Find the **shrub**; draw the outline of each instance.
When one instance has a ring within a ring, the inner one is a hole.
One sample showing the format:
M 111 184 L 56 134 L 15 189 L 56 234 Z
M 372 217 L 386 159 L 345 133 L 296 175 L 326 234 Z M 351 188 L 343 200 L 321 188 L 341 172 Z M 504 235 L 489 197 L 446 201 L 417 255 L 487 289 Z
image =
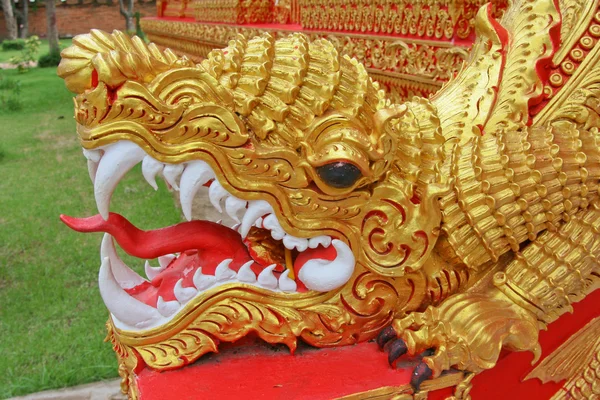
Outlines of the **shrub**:
M 20 81 L 12 79 L 13 78 L 5 78 L 1 76 L 0 77 L 0 90 L 11 90 L 16 92 L 17 94 L 20 93 Z
M 21 81 L 8 78 L 4 78 L 0 76 L 0 111 L 6 111 L 13 112 L 21 110 L 23 108 L 23 104 L 20 96 L 21 90 Z
M 38 50 L 41 43 L 38 36 L 34 35 L 25 40 L 25 46 L 19 56 L 12 57 L 9 61 L 12 65 L 13 64 L 17 65 L 18 70 L 20 73 L 25 72 L 31 67 L 31 63 L 35 61 Z
M 60 52 L 51 52 L 41 56 L 38 60 L 38 66 L 42 68 L 53 67 L 54 67 L 58 66 L 61 60 L 61 57 Z
M 6 96 L 0 94 L 0 109 L 12 112 L 20 111 L 23 107 L 22 99 L 16 94 L 10 94 Z
M 25 47 L 26 42 L 25 39 L 16 39 L 12 40 L 4 40 L 2 43 L 2 49 L 3 51 L 16 50 L 23 50 Z

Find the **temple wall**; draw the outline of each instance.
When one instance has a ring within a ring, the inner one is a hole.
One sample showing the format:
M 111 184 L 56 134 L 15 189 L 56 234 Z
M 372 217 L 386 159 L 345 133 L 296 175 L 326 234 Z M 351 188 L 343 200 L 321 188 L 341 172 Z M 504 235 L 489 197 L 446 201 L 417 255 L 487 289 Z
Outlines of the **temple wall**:
M 120 15 L 119 10 L 118 1 L 116 0 L 111 4 L 105 1 L 101 3 L 88 1 L 72 4 L 70 1 L 58 3 L 56 9 L 58 30 L 61 37 L 68 37 L 83 33 L 87 33 L 90 29 L 95 28 L 110 32 L 115 29 L 125 30 L 125 21 L 124 17 Z M 29 33 L 44 37 L 46 33 L 46 23 L 45 8 L 42 4 L 35 7 L 31 7 L 29 11 Z M 140 12 L 142 16 L 154 16 L 156 13 L 156 5 L 155 1 L 148 1 L 142 2 L 136 1 L 135 6 L 135 11 Z M 0 9 L 0 38 L 5 38 L 7 34 L 4 16 Z

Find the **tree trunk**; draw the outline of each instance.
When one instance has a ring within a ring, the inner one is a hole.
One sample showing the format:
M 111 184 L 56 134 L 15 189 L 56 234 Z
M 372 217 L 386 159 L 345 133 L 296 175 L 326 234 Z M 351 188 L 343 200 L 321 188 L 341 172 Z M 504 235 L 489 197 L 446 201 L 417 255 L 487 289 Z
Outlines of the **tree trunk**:
M 6 26 L 7 27 L 8 39 L 13 40 L 17 38 L 18 32 L 17 27 L 17 23 L 13 11 L 12 4 L 12 0 L 2 0 L 2 6 L 5 18 Z
M 49 44 L 49 49 L 51 54 L 60 52 L 58 33 L 56 22 L 56 15 L 55 0 L 46 0 L 46 8 L 47 30 L 47 36 Z
M 20 37 L 24 39 L 28 37 L 28 6 L 29 0 L 21 0 L 22 5 L 21 14 L 21 26 Z
M 134 0 L 119 0 L 120 11 L 121 15 L 125 18 L 126 26 L 126 32 L 130 33 L 135 33 L 136 29 L 134 15 Z M 127 1 L 127 8 L 125 8 L 125 1 Z

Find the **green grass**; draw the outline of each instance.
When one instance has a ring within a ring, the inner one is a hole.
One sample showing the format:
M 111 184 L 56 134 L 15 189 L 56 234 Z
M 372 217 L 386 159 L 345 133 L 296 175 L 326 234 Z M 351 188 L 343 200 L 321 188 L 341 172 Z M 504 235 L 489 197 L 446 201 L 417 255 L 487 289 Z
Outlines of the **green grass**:
M 9 62 L 10 58 L 17 56 L 21 53 L 21 50 L 15 50 L 3 51 L 0 46 L 0 63 L 4 63 Z M 37 53 L 36 58 L 36 62 L 40 56 L 49 52 L 49 48 L 47 39 L 42 39 L 41 42 L 42 42 Z M 60 39 L 60 45 L 62 49 L 63 49 L 71 45 L 72 39 Z
M 52 388 L 65 387 L 117 376 L 117 364 L 110 345 L 104 342 L 107 314 L 97 287 L 101 234 L 81 234 L 72 231 L 60 223 L 58 216 L 63 213 L 75 216 L 89 216 L 97 213 L 85 161 L 76 137 L 71 95 L 57 76 L 54 68 L 36 69 L 21 75 L 14 70 L 0 70 L 0 75 L 21 80 L 21 92 L 24 108 L 16 114 L 0 109 L 0 372 L 0 398 L 20 395 Z M 155 193 L 144 180 L 138 170 L 131 171 L 119 185 L 113 199 L 112 211 L 120 212 L 140 228 L 151 229 L 179 222 L 180 215 L 174 205 L 172 197 L 163 186 Z M 141 260 L 127 259 L 128 264 L 142 270 Z

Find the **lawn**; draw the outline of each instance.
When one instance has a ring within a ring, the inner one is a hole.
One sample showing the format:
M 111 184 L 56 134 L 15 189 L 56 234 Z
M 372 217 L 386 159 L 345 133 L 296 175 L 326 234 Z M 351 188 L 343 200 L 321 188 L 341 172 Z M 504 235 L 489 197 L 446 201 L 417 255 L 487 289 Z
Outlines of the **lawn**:
M 22 110 L 14 113 L 0 107 L 0 355 L 0 399 L 52 388 L 65 387 L 117 376 L 117 365 L 111 346 L 104 342 L 107 312 L 101 300 L 97 286 L 101 234 L 82 234 L 71 231 L 58 220 L 59 213 L 77 216 L 89 216 L 97 213 L 85 161 L 76 137 L 71 95 L 57 76 L 55 68 L 33 70 L 19 75 L 16 70 L 0 70 L 0 79 L 17 79 L 21 81 Z M 125 214 L 136 226 L 151 229 L 180 222 L 180 215 L 164 185 L 155 193 L 143 179 L 138 166 L 120 183 L 114 196 L 112 210 Z M 142 262 L 126 258 L 127 262 L 141 272 Z
M 11 50 L 3 51 L 0 46 L 0 63 L 5 63 L 9 61 L 9 59 L 20 54 L 22 50 Z M 49 52 L 49 48 L 47 39 L 43 39 L 37 53 L 36 60 L 41 56 Z M 72 43 L 72 39 L 60 39 L 60 45 L 63 49 L 67 47 Z

